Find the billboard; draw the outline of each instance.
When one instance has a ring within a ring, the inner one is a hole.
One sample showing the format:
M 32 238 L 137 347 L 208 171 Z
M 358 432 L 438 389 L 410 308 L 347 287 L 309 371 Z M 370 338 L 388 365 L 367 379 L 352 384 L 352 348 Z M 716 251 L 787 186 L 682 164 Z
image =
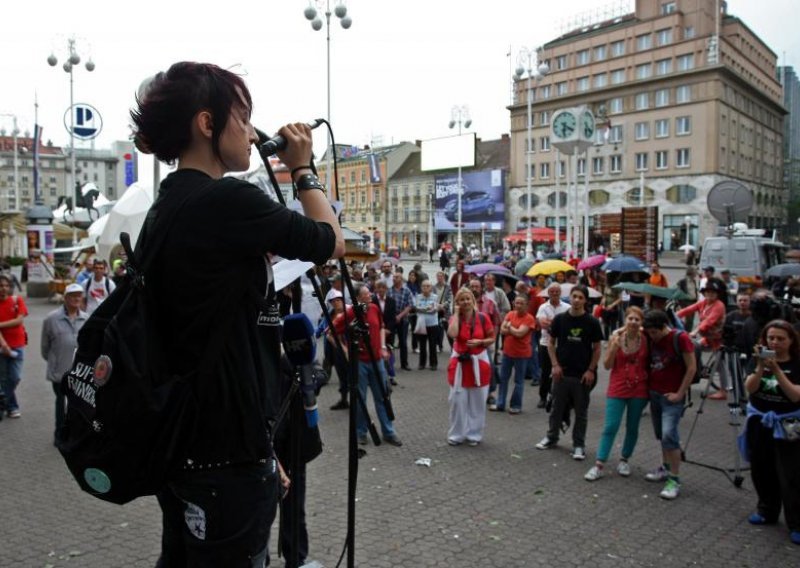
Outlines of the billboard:
M 421 150 L 421 170 L 426 171 L 450 169 L 461 167 L 473 167 L 475 163 L 475 151 L 476 141 L 475 132 L 466 134 L 422 141 Z
M 462 230 L 487 230 L 502 231 L 504 227 L 505 205 L 504 201 L 505 191 L 505 171 L 500 169 L 462 173 L 462 199 L 461 208 Z M 435 176 L 435 227 L 437 231 L 457 231 L 458 215 L 458 176 L 456 172 Z

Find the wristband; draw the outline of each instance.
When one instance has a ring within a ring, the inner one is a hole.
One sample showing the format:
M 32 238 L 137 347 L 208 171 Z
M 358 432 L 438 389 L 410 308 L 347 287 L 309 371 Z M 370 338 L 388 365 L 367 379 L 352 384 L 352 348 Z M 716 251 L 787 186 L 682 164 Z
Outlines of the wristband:
M 307 169 L 311 170 L 311 166 L 309 165 L 304 165 L 293 168 L 290 172 L 291 177 L 293 178 L 295 173 L 302 170 Z
M 325 190 L 324 186 L 320 182 L 317 176 L 313 174 L 305 174 L 300 176 L 296 182 L 295 185 L 298 191 L 312 190 L 313 189 L 320 190 L 324 192 Z

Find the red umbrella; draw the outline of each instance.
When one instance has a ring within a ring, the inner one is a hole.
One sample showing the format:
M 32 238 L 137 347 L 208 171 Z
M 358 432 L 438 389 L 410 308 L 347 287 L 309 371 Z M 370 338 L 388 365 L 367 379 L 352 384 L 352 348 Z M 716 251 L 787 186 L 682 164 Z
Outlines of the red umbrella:
M 603 264 L 608 258 L 603 254 L 598 254 L 589 257 L 583 260 L 578 264 L 578 268 L 582 270 L 594 268 Z
M 531 235 L 531 240 L 534 242 L 553 242 L 555 239 L 555 233 L 554 229 L 545 227 L 533 227 L 530 229 Z M 527 242 L 527 229 L 523 229 L 506 237 L 505 240 L 513 242 Z

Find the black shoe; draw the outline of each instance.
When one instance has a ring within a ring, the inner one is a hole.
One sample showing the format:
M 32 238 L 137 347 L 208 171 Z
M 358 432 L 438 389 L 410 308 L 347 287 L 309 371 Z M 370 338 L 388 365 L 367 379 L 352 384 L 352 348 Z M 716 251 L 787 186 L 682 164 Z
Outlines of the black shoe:
M 346 399 L 342 399 L 330 407 L 330 410 L 340 410 L 347 409 L 349 408 L 349 404 L 347 400 Z
M 537 405 L 537 408 L 541 409 L 545 408 L 546 404 L 546 400 L 544 399 L 540 399 Z
M 358 436 L 358 444 L 363 446 L 368 444 L 368 439 L 366 434 L 364 435 L 362 435 Z
M 390 377 L 389 381 L 391 385 L 396 386 L 398 385 L 398 383 L 394 377 Z
M 399 447 L 403 445 L 402 441 L 400 439 L 397 435 L 392 435 L 394 436 L 384 436 L 383 440 L 387 443 L 394 446 Z
M 487 405 L 492 405 L 496 403 L 496 401 L 495 397 L 490 395 L 487 399 Z
M 411 371 L 411 368 L 407 365 L 403 366 L 400 368 L 405 371 Z

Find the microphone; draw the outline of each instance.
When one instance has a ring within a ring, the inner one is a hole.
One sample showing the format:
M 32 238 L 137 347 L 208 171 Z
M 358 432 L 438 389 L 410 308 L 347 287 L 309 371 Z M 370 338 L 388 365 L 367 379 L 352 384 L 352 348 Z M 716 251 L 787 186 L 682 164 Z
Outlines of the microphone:
M 302 313 L 296 313 L 285 316 L 283 324 L 282 344 L 287 357 L 292 365 L 300 369 L 301 389 L 306 419 L 309 427 L 315 427 L 319 421 L 319 417 L 315 391 L 316 387 L 313 371 L 313 365 L 316 355 L 316 345 L 314 329 L 308 317 Z
M 286 148 L 288 143 L 286 139 L 279 134 L 271 138 L 262 131 L 258 129 L 255 129 L 259 139 L 257 143 L 260 152 L 270 156 Z M 319 118 L 309 122 L 308 125 L 311 129 L 315 129 L 323 123 L 324 119 Z

